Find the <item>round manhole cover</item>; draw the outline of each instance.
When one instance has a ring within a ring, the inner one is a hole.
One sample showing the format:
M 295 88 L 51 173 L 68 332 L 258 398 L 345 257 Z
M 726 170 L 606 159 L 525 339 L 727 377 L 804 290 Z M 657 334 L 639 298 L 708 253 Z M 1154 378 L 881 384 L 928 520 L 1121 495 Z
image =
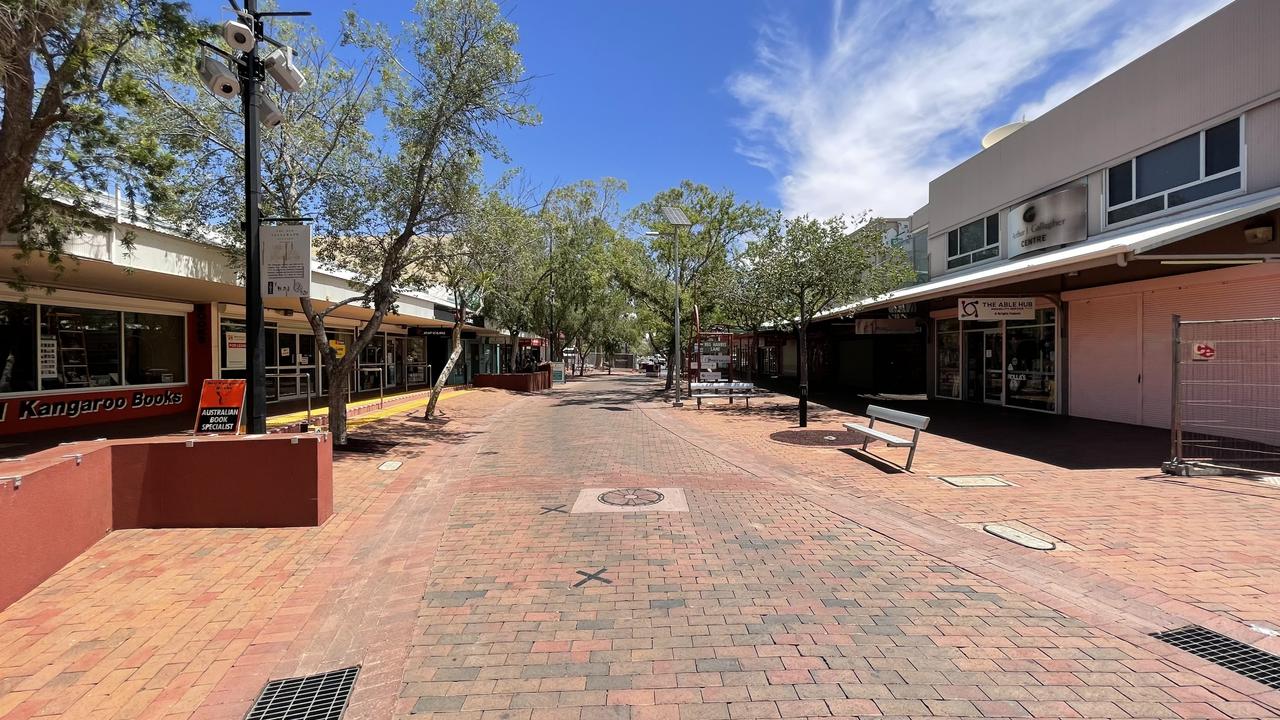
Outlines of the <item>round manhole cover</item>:
M 844 431 L 820 430 L 790 430 L 774 432 L 769 436 L 772 440 L 786 444 L 813 447 L 846 447 L 859 443 L 858 437 Z
M 624 488 L 606 491 L 598 496 L 598 500 L 602 503 L 615 506 L 629 507 L 653 505 L 659 503 L 664 499 L 664 495 L 656 490 L 641 488 Z

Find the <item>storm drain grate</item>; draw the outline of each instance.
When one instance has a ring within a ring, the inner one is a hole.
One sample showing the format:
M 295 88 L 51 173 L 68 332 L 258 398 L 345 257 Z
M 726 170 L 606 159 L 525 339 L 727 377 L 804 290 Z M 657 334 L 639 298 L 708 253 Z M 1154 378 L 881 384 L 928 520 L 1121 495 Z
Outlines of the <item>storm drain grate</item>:
M 345 711 L 360 668 L 356 666 L 308 676 L 269 681 L 264 688 L 244 720 L 339 720 Z
M 1197 626 L 1187 626 L 1182 628 L 1151 634 L 1157 639 L 1274 689 L 1280 689 L 1280 656 L 1276 656 L 1216 632 Z

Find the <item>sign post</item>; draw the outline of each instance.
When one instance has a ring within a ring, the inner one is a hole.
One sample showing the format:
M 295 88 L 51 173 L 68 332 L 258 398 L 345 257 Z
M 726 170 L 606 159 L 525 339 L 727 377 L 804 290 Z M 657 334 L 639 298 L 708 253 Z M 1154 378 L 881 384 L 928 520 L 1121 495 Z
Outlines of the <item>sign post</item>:
M 240 421 L 246 393 L 246 379 L 205 379 L 203 383 L 198 408 L 195 429 L 195 434 L 212 434 L 229 433 L 240 434 Z

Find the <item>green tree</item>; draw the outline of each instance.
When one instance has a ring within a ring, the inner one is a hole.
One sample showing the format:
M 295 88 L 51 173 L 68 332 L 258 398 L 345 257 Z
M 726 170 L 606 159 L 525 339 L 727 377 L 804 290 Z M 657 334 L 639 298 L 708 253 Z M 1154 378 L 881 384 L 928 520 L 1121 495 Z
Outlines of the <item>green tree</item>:
M 662 191 L 650 200 L 635 207 L 627 218 L 634 229 L 658 234 L 637 236 L 619 269 L 621 281 L 639 305 L 644 305 L 654 319 L 665 318 L 656 329 L 668 338 L 668 357 L 673 357 L 674 345 L 672 315 L 674 306 L 676 266 L 674 230 L 662 217 L 661 206 L 681 207 L 694 227 L 680 229 L 681 310 L 682 344 L 693 329 L 692 319 L 694 308 L 709 312 L 719 295 L 707 291 L 719 284 L 718 276 L 728 271 L 731 255 L 767 227 L 771 213 L 757 203 L 739 201 L 731 190 L 716 191 L 704 185 L 685 180 L 677 187 Z M 669 362 L 666 388 L 671 389 L 675 370 Z
M 479 253 L 467 240 L 479 236 L 472 213 L 481 203 L 476 185 L 482 154 L 506 159 L 494 129 L 501 123 L 525 125 L 538 123 L 538 115 L 525 101 L 525 82 L 516 29 L 493 0 L 420 0 L 415 7 L 416 18 L 393 37 L 379 26 L 363 24 L 349 32 L 353 43 L 376 53 L 382 69 L 381 114 L 384 121 L 384 145 L 375 147 L 356 182 L 327 189 L 324 239 L 316 248 L 320 261 L 351 273 L 354 295 L 323 310 L 305 298 L 301 303 L 330 376 L 330 427 L 338 443 L 346 437 L 345 405 L 341 396 L 356 360 L 394 305 L 399 291 L 448 285 L 458 304 L 452 364 L 460 352 L 458 331 L 472 305 L 472 282 L 462 258 Z M 360 304 L 373 311 L 341 358 L 328 343 L 323 319 L 340 305 Z M 433 387 L 432 412 L 440 385 Z
M 161 43 L 170 49 L 162 63 L 190 68 L 197 39 L 210 29 L 190 20 L 187 3 L 158 0 L 8 0 L 0 4 L 0 78 L 3 108 L 0 118 L 0 231 L 16 234 L 18 260 L 41 252 L 58 272 L 64 269 L 65 240 L 86 229 L 106 230 L 111 223 L 97 209 L 97 200 L 114 181 L 129 199 L 131 213 L 136 214 L 136 203 L 165 199 L 169 190 L 164 180 L 173 166 L 173 157 L 156 139 L 140 132 L 133 112 L 156 101 L 139 76 L 148 44 Z
M 824 220 L 802 216 L 788 219 L 777 218 L 764 235 L 750 243 L 743 261 L 750 266 L 762 306 L 772 308 L 776 314 L 774 322 L 791 326 L 798 336 L 799 414 L 801 428 L 807 425 L 808 355 L 808 329 L 815 316 L 836 308 L 876 297 L 910 282 L 913 278 L 912 264 L 904 252 L 885 243 L 886 223 L 863 216 L 851 220 L 841 215 Z

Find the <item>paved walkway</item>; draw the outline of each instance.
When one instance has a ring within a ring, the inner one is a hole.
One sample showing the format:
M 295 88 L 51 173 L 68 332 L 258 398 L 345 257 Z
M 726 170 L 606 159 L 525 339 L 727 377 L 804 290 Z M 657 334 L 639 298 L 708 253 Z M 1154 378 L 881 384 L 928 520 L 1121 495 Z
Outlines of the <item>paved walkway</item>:
M 589 378 L 545 394 L 524 397 L 485 389 L 449 399 L 440 423 L 398 416 L 362 430 L 401 443 L 382 455 L 343 454 L 336 462 L 337 515 L 322 528 L 302 530 L 153 530 L 115 532 L 0 616 L 0 718 L 241 718 L 266 680 L 360 664 L 363 668 L 347 717 L 549 718 L 944 717 L 1277 717 L 1279 693 L 1157 643 L 1146 633 L 1195 621 L 1268 647 L 1248 622 L 1277 622 L 1276 545 L 1278 491 L 1254 484 L 1142 480 L 1132 471 L 1073 472 L 928 436 L 913 476 L 886 473 L 838 450 L 792 447 L 768 439 L 788 424 L 784 407 L 672 409 L 661 403 L 653 380 L 618 376 Z M 682 490 L 686 512 L 569 513 L 584 488 L 655 487 Z M 969 527 L 998 517 L 1056 535 L 1069 548 L 1038 555 Z M 965 491 L 941 485 L 931 474 L 995 471 L 1018 486 Z M 818 410 L 814 422 L 838 427 L 842 415 Z M 376 469 L 387 458 L 405 463 L 394 473 Z

